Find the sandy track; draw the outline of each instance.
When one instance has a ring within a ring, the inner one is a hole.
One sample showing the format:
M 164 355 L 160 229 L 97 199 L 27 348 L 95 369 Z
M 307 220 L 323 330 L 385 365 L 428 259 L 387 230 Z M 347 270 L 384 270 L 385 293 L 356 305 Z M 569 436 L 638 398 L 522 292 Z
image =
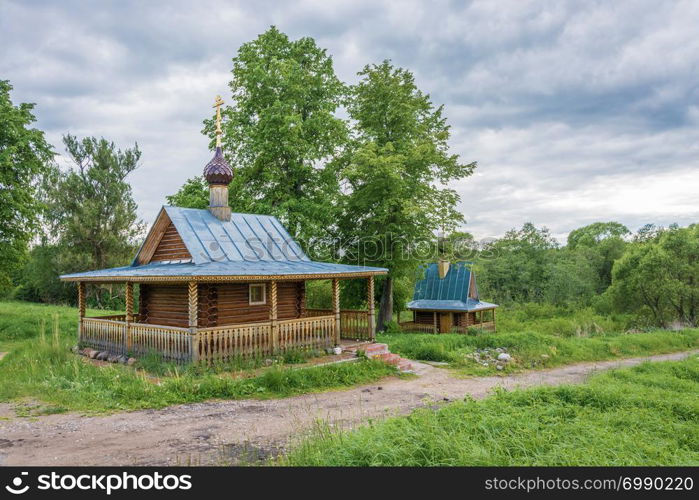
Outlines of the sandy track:
M 446 370 L 415 362 L 418 378 L 407 380 L 392 378 L 375 384 L 344 390 L 280 399 L 227 401 L 180 405 L 158 410 L 146 410 L 91 417 L 69 414 L 45 416 L 32 419 L 14 417 L 0 421 L 0 465 L 185 465 L 234 463 L 264 458 L 282 451 L 289 443 L 312 427 L 317 420 L 325 420 L 336 426 L 348 427 L 362 423 L 365 419 L 405 414 L 416 408 L 442 401 L 460 399 L 467 395 L 482 399 L 495 387 L 509 388 L 578 383 L 595 371 L 639 364 L 644 361 L 678 360 L 699 351 L 600 362 L 585 363 L 503 377 L 455 378 Z M 0 403 L 0 415 L 13 415 L 10 405 Z

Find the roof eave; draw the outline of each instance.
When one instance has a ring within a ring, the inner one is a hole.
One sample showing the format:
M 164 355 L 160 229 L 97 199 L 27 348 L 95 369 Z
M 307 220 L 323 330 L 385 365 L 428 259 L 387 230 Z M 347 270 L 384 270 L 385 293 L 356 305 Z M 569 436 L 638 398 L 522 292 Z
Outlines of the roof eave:
M 276 275 L 203 275 L 143 276 L 94 276 L 64 275 L 59 277 L 60 281 L 75 282 L 118 282 L 122 283 L 131 282 L 210 282 L 237 282 L 260 281 L 289 281 L 342 278 L 363 278 L 386 275 L 389 270 L 376 270 L 374 271 L 348 272 L 332 273 L 307 273 Z

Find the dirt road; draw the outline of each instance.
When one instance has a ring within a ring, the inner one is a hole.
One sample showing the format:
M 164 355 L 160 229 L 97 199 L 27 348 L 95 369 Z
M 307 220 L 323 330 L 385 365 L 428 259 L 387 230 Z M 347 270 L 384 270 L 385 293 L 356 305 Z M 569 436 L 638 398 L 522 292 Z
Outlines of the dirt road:
M 371 418 L 405 414 L 416 408 L 442 401 L 460 399 L 467 395 L 481 399 L 497 386 L 508 388 L 579 383 L 595 371 L 638 364 L 646 360 L 677 360 L 699 351 L 573 365 L 542 371 L 533 371 L 511 376 L 461 379 L 452 377 L 447 370 L 416 363 L 417 378 L 406 380 L 392 378 L 376 384 L 344 390 L 273 400 L 249 400 L 212 402 L 175 406 L 163 409 L 128 412 L 105 416 L 89 417 L 72 414 L 53 415 L 30 419 L 15 417 L 0 420 L 0 465 L 174 465 L 221 464 L 253 461 L 275 455 L 313 426 L 319 418 L 342 428 L 359 424 Z M 0 415 L 14 415 L 9 404 L 0 404 Z

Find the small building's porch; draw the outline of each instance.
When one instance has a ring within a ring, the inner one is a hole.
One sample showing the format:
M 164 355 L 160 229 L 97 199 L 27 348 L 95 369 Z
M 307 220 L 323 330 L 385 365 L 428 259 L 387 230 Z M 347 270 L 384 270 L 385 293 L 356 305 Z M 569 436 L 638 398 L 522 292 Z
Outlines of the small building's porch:
M 496 332 L 496 305 L 492 307 L 485 307 L 477 310 L 467 311 L 412 310 L 413 316 L 412 321 L 398 322 L 402 329 L 407 332 L 438 333 L 468 333 L 469 329 L 473 329 Z

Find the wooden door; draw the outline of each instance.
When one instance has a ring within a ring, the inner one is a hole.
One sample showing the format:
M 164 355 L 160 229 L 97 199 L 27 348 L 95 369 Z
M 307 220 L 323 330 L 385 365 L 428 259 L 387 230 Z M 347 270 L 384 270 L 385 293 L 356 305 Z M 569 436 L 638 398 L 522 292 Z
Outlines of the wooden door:
M 452 313 L 440 313 L 439 324 L 439 333 L 450 333 L 452 326 Z

